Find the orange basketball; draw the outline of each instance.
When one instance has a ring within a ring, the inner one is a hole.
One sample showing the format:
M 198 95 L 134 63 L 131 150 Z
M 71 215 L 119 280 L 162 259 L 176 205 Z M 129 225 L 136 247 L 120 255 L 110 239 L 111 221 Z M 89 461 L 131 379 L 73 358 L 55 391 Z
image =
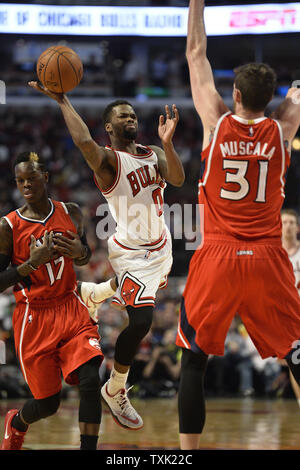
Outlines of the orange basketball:
M 65 46 L 52 46 L 43 52 L 38 59 L 37 64 L 37 73 L 39 81 L 52 92 L 61 93 L 66 93 L 77 87 L 81 80 L 83 75 L 83 67 L 82 62 L 77 53 L 70 48 Z

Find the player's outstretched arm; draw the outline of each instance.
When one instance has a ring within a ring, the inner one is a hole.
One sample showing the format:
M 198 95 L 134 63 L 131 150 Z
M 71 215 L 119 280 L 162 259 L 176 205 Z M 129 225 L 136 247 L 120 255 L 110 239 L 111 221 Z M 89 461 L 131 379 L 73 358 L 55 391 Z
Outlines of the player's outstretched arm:
M 204 137 L 203 148 L 209 141 L 209 135 L 213 132 L 220 117 L 229 110 L 216 89 L 212 69 L 210 63 L 207 57 L 207 39 L 204 21 L 204 16 L 205 0 L 190 0 L 188 22 L 188 30 L 186 50 L 186 56 L 189 68 L 191 88 L 194 105 L 201 119 L 204 129 Z
M 158 147 L 150 146 L 156 153 L 158 157 L 159 171 L 162 177 L 171 184 L 178 187 L 182 186 L 185 180 L 185 172 L 181 161 L 173 145 L 173 138 L 179 119 L 179 114 L 175 103 L 172 107 L 173 117 L 167 105 L 165 106 L 166 116 L 160 115 L 159 120 L 158 133 L 162 143 L 163 150 Z
M 291 151 L 292 142 L 299 128 L 300 124 L 300 89 L 296 88 L 290 88 L 285 98 L 276 110 L 272 113 L 271 118 L 278 120 L 281 125 L 283 133 L 283 138 L 287 145 L 288 150 Z
M 105 148 L 100 146 L 94 141 L 86 124 L 74 108 L 65 94 L 59 94 L 50 91 L 37 82 L 32 81 L 28 83 L 31 87 L 56 101 L 60 107 L 65 121 L 74 143 L 80 150 L 87 163 L 97 176 L 101 177 L 101 167 L 104 161 L 108 157 L 108 153 Z M 109 154 L 109 158 L 114 158 L 112 151 L 110 156 Z M 113 162 L 111 162 L 112 166 Z

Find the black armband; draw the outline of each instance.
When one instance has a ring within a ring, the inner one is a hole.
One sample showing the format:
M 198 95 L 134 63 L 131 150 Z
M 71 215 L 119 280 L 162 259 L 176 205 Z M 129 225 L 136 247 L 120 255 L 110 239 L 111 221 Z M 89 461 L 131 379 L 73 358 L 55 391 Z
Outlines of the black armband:
M 29 276 L 23 277 L 25 276 L 20 275 L 18 271 L 16 266 L 13 266 L 7 269 L 11 261 L 10 257 L 6 255 L 0 254 L 0 292 L 4 291 L 8 288 L 20 282 L 28 282 Z
M 91 255 L 91 250 L 89 246 L 87 240 L 85 232 L 80 239 L 82 244 L 83 245 L 85 249 L 85 253 L 82 257 L 74 259 L 75 264 L 79 266 L 87 264 L 89 262 Z
M 25 278 L 19 274 L 16 267 L 12 267 L 0 272 L 0 292 L 4 291 L 8 288 L 18 283 L 19 282 L 24 281 Z

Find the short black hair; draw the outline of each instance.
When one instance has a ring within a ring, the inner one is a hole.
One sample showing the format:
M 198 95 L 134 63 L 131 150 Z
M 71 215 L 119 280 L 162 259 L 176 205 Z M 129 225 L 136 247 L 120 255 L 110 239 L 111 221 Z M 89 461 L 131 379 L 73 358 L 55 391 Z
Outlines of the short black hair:
M 110 122 L 111 114 L 112 110 L 116 107 L 120 105 L 128 105 L 132 107 L 132 104 L 126 100 L 122 99 L 120 99 L 110 103 L 104 110 L 103 115 L 103 121 L 104 125 L 109 122 Z
M 26 151 L 17 155 L 17 156 L 14 160 L 12 166 L 13 170 L 14 170 L 15 166 L 23 162 L 35 162 L 39 165 L 39 169 L 43 172 L 47 171 L 45 162 L 43 158 L 35 152 L 31 151 Z
M 259 112 L 264 111 L 266 107 L 272 98 L 276 88 L 277 79 L 276 74 L 272 68 L 268 64 L 260 63 L 249 63 L 251 64 L 246 64 L 239 67 L 234 70 L 235 74 L 235 78 L 234 82 L 236 87 L 241 93 L 242 105 L 247 109 L 254 112 Z

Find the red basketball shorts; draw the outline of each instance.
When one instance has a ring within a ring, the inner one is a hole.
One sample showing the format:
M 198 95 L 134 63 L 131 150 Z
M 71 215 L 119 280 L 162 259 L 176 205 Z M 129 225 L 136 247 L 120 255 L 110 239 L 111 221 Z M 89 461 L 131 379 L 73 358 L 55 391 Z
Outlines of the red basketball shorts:
M 16 306 L 13 317 L 13 321 L 16 351 L 24 377 L 34 397 L 40 399 L 56 394 L 61 390 L 61 374 L 68 384 L 73 385 L 78 384 L 77 375 L 74 371 L 80 366 L 95 356 L 100 356 L 103 360 L 103 355 L 99 343 L 100 339 L 97 325 L 93 323 L 89 316 L 89 312 L 77 293 L 72 293 L 60 299 L 52 299 L 51 304 L 44 302 L 32 304 L 20 304 Z
M 206 354 L 223 355 L 226 336 L 234 316 L 238 314 L 242 320 L 250 336 L 262 358 L 273 356 L 283 358 L 292 348 L 293 342 L 300 339 L 300 299 L 296 288 L 293 270 L 286 251 L 282 248 L 280 240 L 260 243 L 206 239 L 203 247 L 197 250 L 191 259 L 187 281 L 183 295 L 176 345 L 197 352 L 202 349 Z

